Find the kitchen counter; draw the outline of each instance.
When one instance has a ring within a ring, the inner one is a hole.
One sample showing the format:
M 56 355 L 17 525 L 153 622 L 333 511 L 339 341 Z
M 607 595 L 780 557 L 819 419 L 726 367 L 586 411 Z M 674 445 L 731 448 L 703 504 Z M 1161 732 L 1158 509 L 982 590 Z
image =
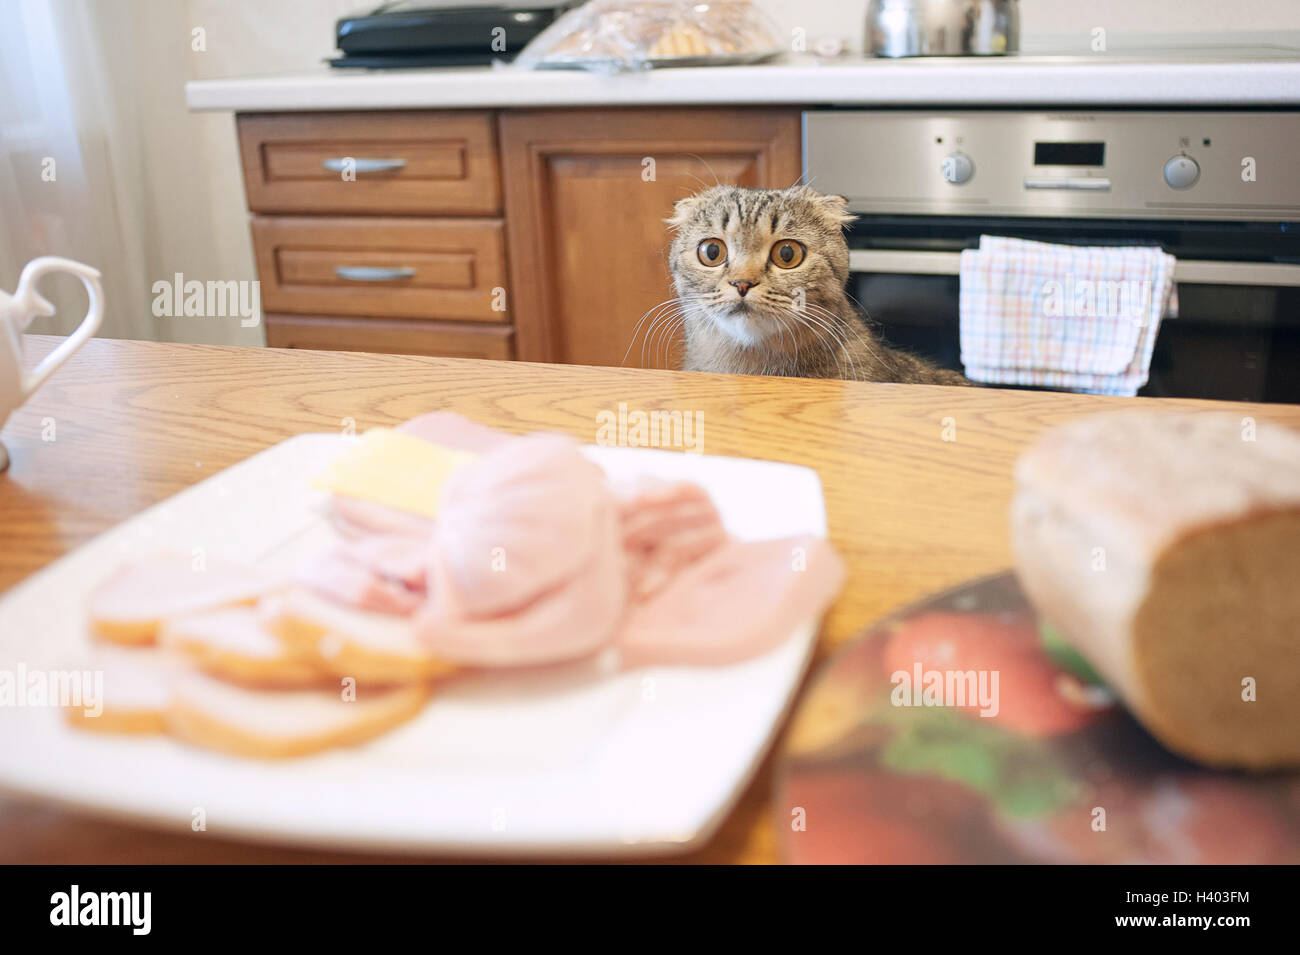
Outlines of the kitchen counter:
M 253 348 L 224 348 L 93 339 L 8 421 L 3 436 L 14 460 L 0 479 L 0 591 L 137 512 L 286 437 L 308 431 L 335 431 L 351 418 L 359 429 L 391 424 L 432 409 L 450 409 L 511 432 L 553 428 L 593 442 L 597 414 L 626 402 L 632 410 L 686 409 L 702 414 L 704 452 L 779 460 L 815 467 L 823 481 L 831 538 L 849 566 L 846 586 L 825 620 L 813 667 L 888 610 L 964 580 L 1004 569 L 1010 562 L 1007 522 L 1014 460 L 1042 429 L 1080 414 L 1132 406 L 1213 407 L 1211 402 L 1122 399 L 1049 393 L 705 375 L 674 372 Z M 0 797 L 0 863 L 385 861 L 383 857 L 279 848 L 152 832 L 13 797 Z M 773 806 L 769 757 L 714 839 L 684 859 L 705 862 L 774 862 L 779 857 L 774 817 L 789 819 L 788 808 Z M 1300 406 L 1232 404 L 1230 411 L 1300 427 Z M 25 360 L 32 366 L 59 340 L 34 336 L 27 338 Z M 43 441 L 46 418 L 57 422 L 57 441 Z M 949 417 L 957 440 L 942 440 Z
M 377 71 L 331 70 L 250 78 L 192 81 L 186 84 L 187 105 L 194 110 L 368 110 L 428 108 L 760 104 L 871 106 L 1210 106 L 1300 105 L 1300 59 L 1293 56 L 1258 57 L 1097 54 L 1093 55 L 889 60 L 854 58 L 824 62 L 811 57 L 788 57 L 769 64 L 743 67 L 666 69 L 608 76 L 576 71 L 521 71 L 491 67 Z

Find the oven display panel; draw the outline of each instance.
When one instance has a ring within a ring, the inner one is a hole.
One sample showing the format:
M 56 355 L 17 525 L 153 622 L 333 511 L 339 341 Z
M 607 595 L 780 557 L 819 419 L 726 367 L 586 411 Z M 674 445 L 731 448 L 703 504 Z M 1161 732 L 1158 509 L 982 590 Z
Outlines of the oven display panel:
M 1104 166 L 1105 142 L 1036 142 L 1034 149 L 1034 164 L 1038 166 Z

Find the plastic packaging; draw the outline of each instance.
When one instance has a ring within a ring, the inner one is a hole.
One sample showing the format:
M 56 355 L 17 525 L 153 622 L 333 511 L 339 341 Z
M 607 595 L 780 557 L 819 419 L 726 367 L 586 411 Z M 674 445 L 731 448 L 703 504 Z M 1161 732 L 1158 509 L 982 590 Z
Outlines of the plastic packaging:
M 564 14 L 528 44 L 515 60 L 515 67 L 526 69 L 567 68 L 614 72 L 669 66 L 702 66 L 757 62 L 782 53 L 781 32 L 767 14 L 748 0 L 591 0 L 585 4 Z

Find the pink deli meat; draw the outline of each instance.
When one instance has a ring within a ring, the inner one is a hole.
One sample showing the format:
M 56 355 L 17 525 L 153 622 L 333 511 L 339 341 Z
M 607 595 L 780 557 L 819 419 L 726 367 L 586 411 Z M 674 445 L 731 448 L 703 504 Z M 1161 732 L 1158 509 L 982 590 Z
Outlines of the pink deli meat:
M 729 541 L 681 571 L 651 599 L 632 606 L 618 641 L 625 666 L 663 665 L 717 665 L 733 663 L 765 653 L 785 641 L 798 625 L 817 619 L 841 589 L 844 577 L 844 562 L 824 539 L 806 536 L 760 541 Z
M 628 561 L 630 591 L 633 600 L 645 600 L 668 584 L 681 570 L 723 544 L 729 538 L 720 517 L 707 492 L 701 486 L 688 482 L 672 482 L 647 476 L 616 487 L 615 492 L 618 498 L 624 550 Z
M 397 615 L 411 615 L 424 603 L 424 590 L 413 590 L 399 581 L 379 574 L 372 568 L 350 556 L 345 546 L 311 558 L 299 567 L 296 575 L 298 582 L 328 600 L 357 609 Z
M 431 518 L 378 503 L 333 493 L 329 501 L 329 518 L 334 527 L 346 538 L 357 539 L 376 534 L 388 536 L 399 535 L 425 541 L 431 534 L 435 522 Z
M 810 537 L 754 542 L 731 540 L 707 491 L 694 483 L 647 477 L 612 484 L 570 437 L 541 433 L 516 438 L 444 411 L 406 421 L 399 429 L 447 447 L 472 451 L 481 456 L 447 481 L 437 521 L 369 503 L 336 497 L 336 515 L 350 538 L 342 546 L 303 567 L 298 578 L 324 597 L 363 609 L 412 617 L 423 644 L 439 657 L 462 665 L 492 667 L 545 664 L 586 656 L 617 643 L 625 665 L 723 665 L 759 655 L 782 643 L 798 625 L 817 617 L 841 589 L 843 564 L 826 541 Z
M 398 425 L 397 430 L 448 448 L 482 454 L 493 450 L 512 439 L 513 435 L 478 423 L 454 412 L 436 411 L 417 416 Z
M 430 545 L 428 538 L 416 538 L 405 535 L 369 535 L 343 544 L 340 549 L 341 554 L 354 563 L 363 566 L 376 575 L 400 584 L 407 589 L 421 593 L 425 592 Z
M 520 438 L 484 456 L 450 478 L 444 490 L 441 515 L 433 533 L 433 562 L 438 600 L 450 613 L 479 617 L 510 611 L 569 581 L 603 543 L 600 533 L 609 508 L 598 508 L 600 501 L 611 501 L 602 470 L 582 455 L 574 439 L 555 434 L 536 434 Z
M 500 445 L 452 477 L 444 491 L 443 506 L 433 536 L 430 582 L 431 598 L 421 621 L 423 638 L 435 653 L 462 664 L 507 666 L 554 662 L 593 653 L 611 641 L 626 606 L 627 584 L 618 510 L 601 469 L 582 455 L 572 438 L 537 433 Z

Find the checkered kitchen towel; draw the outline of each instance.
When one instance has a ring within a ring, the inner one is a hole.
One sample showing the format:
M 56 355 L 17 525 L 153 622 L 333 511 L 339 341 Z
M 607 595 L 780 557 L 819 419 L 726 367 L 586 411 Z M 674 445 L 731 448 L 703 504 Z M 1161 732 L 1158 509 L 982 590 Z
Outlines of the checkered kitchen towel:
M 979 249 L 962 252 L 960 272 L 960 329 L 962 362 L 969 379 L 987 383 L 1046 386 L 1070 391 L 1131 396 L 1147 381 L 1150 361 L 1162 316 L 1176 315 L 1175 258 L 1157 248 L 1069 246 L 982 235 Z

